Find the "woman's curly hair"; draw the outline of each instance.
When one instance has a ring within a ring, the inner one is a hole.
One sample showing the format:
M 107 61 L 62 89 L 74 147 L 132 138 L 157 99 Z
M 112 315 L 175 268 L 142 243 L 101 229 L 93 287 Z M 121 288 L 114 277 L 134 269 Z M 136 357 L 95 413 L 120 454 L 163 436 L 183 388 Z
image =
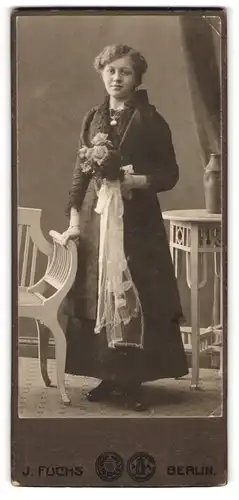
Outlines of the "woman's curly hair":
M 99 55 L 95 58 L 94 63 L 94 67 L 99 73 L 103 70 L 106 65 L 112 62 L 125 56 L 127 56 L 131 58 L 133 68 L 135 72 L 137 85 L 140 85 L 142 81 L 142 76 L 146 71 L 148 66 L 146 61 L 144 57 L 138 51 L 127 45 L 123 44 L 114 44 L 105 47 Z

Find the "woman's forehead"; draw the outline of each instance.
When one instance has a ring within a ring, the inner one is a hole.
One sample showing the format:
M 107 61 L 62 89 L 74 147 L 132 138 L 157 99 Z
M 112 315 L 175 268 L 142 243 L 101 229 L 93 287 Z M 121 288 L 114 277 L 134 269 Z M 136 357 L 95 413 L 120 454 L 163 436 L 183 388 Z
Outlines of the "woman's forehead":
M 132 61 L 130 57 L 129 56 L 126 56 L 119 58 L 113 61 L 108 63 L 106 66 L 108 66 L 116 68 L 127 67 L 132 68 Z

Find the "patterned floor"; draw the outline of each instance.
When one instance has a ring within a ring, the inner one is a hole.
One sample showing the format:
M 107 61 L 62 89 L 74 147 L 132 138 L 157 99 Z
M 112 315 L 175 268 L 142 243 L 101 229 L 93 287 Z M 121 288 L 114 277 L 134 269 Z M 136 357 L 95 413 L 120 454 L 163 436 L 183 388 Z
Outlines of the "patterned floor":
M 19 417 L 24 418 L 68 418 L 91 417 L 136 417 L 140 418 L 147 417 L 190 417 L 221 416 L 221 379 L 216 371 L 209 369 L 200 369 L 200 390 L 194 391 L 190 390 L 190 375 L 179 380 L 169 379 L 144 384 L 145 388 L 145 393 L 150 404 L 149 411 L 142 413 L 136 413 L 124 404 L 118 396 L 106 403 L 90 403 L 85 398 L 86 392 L 97 385 L 98 381 L 91 378 L 70 376 L 66 374 L 66 387 L 72 402 L 71 407 L 64 407 L 60 400 L 58 389 L 54 387 L 45 388 L 40 372 L 37 358 L 19 358 Z M 55 367 L 55 360 L 49 360 L 49 367 L 48 371 L 53 384 L 56 384 Z

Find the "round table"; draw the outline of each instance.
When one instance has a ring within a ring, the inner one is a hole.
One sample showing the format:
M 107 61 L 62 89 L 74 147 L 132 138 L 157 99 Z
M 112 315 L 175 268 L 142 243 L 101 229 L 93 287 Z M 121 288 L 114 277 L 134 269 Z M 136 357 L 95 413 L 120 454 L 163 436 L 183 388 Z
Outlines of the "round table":
M 208 333 L 214 334 L 210 345 L 207 340 L 204 346 L 201 350 L 216 346 L 221 346 L 222 322 L 222 251 L 221 234 L 222 218 L 221 214 L 210 214 L 204 209 L 190 209 L 188 210 L 173 210 L 162 212 L 163 219 L 170 221 L 170 239 L 169 243 L 176 276 L 178 279 L 181 268 L 182 258 L 182 252 L 184 252 L 186 257 L 186 280 L 191 292 L 191 329 L 192 363 L 192 371 L 191 388 L 197 388 L 199 381 L 199 366 L 200 346 L 203 345 L 203 336 L 208 339 Z M 200 329 L 200 314 L 199 291 L 207 283 L 207 255 L 212 252 L 214 256 L 214 290 L 213 313 L 213 325 L 206 329 Z M 220 366 L 220 371 L 222 367 L 222 357 L 221 355 Z

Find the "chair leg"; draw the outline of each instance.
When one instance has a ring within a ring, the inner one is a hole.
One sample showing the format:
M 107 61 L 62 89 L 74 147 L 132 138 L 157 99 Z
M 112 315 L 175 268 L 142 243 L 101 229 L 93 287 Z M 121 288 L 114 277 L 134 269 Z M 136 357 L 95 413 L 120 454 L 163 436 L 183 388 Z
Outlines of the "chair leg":
M 50 333 L 49 329 L 44 325 L 39 323 L 36 319 L 36 323 L 38 335 L 38 354 L 40 366 L 41 374 L 44 382 L 47 387 L 51 386 L 51 381 L 48 374 L 47 369 L 47 352 Z
M 59 387 L 62 400 L 65 405 L 70 405 L 71 402 L 66 392 L 65 387 L 65 375 L 66 353 L 66 339 L 63 331 L 56 317 L 50 321 L 46 325 L 51 331 L 54 337 L 55 343 L 55 355 L 56 361 L 57 379 L 58 387 Z

